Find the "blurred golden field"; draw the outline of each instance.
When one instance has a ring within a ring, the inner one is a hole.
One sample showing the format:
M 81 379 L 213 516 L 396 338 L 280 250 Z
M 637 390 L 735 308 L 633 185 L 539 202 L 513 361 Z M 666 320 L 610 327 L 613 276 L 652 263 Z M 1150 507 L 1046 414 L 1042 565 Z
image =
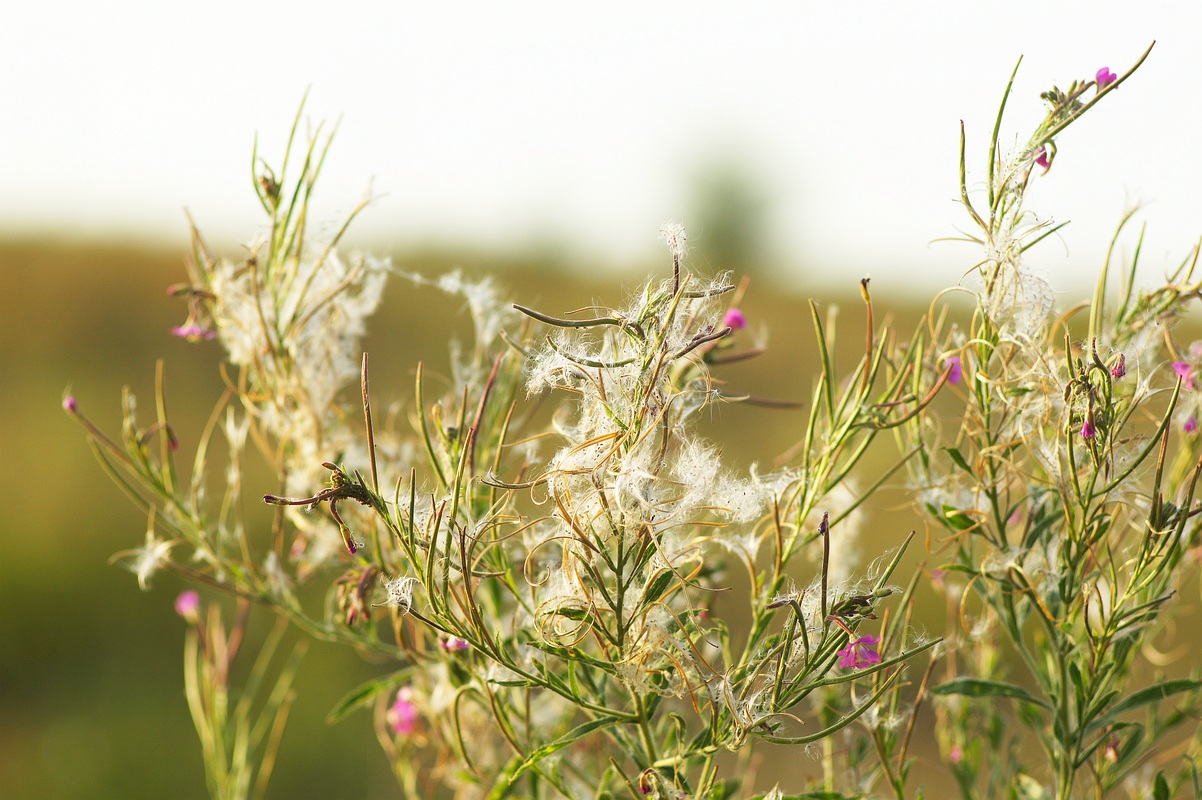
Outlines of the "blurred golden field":
M 104 476 L 87 447 L 82 431 L 59 407 L 65 389 L 77 398 L 80 410 L 108 431 L 118 431 L 121 387 L 126 385 L 149 406 L 156 358 L 166 361 L 167 393 L 185 453 L 221 392 L 217 345 L 184 343 L 168 332 L 184 318 L 185 308 L 164 290 L 182 279 L 186 241 L 156 247 L 63 240 L 0 240 L 0 438 L 9 489 L 0 535 L 0 769 L 6 797 L 117 798 L 206 796 L 203 767 L 183 695 L 181 647 L 185 628 L 172 609 L 182 585 L 169 575 L 157 575 L 152 592 L 142 593 L 131 573 L 107 563 L 114 552 L 141 545 L 147 522 Z M 329 727 L 323 718 L 341 696 L 360 682 L 391 668 L 322 643 L 313 643 L 296 683 L 297 695 L 268 797 L 395 797 L 396 786 L 364 712 Z M 743 308 L 754 330 L 771 331 L 767 356 L 719 372 L 727 393 L 803 401 L 811 390 L 813 342 L 804 277 L 772 283 L 751 266 L 753 280 Z M 454 301 L 395 278 L 369 332 L 373 394 L 379 403 L 411 395 L 413 371 L 419 361 L 436 374 L 443 372 L 447 338 L 469 330 Z M 600 301 L 619 306 L 642 279 L 635 272 L 613 277 L 548 257 L 495 259 L 475 254 L 428 251 L 393 254 L 397 267 L 434 275 L 459 266 L 471 274 L 492 273 L 514 301 L 556 314 Z M 802 413 L 727 404 L 711 408 L 706 431 L 736 464 L 770 463 L 802 434 Z M 918 522 L 899 487 L 891 485 L 871 502 L 871 517 L 857 549 L 871 557 L 898 543 Z M 863 347 L 863 306 L 854 291 L 859 275 L 848 275 L 846 297 L 815 299 L 842 305 L 838 345 L 851 361 Z M 893 311 L 905 336 L 926 307 L 901 295 L 902 288 L 873 285 L 878 317 Z M 944 778 L 933 749 L 930 711 L 922 712 L 917 771 L 935 798 Z M 764 747 L 763 785 L 815 766 L 789 749 Z M 942 607 L 928 587 L 918 591 L 919 620 L 934 635 L 943 632 Z M 1191 613 L 1176 622 L 1179 630 L 1198 621 L 1196 581 L 1184 591 Z M 921 535 L 899 576 L 927 557 Z M 260 613 L 251 632 L 263 635 L 271 621 Z M 890 453 L 880 452 L 869 469 L 884 469 Z M 248 487 L 249 497 L 277 487 Z

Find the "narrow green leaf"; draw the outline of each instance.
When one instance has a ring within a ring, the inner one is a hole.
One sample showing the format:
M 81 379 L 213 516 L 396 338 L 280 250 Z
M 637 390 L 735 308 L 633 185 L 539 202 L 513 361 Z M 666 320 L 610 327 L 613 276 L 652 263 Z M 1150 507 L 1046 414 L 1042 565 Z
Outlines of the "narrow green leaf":
M 963 531 L 973 527 L 976 525 L 975 521 L 970 517 L 958 509 L 946 504 L 942 507 L 941 521 L 950 528 L 957 531 Z
M 1189 691 L 1196 691 L 1202 687 L 1202 680 L 1186 679 L 1178 679 L 1151 686 L 1136 692 L 1113 706 L 1108 713 L 1086 727 L 1088 733 L 1110 724 L 1123 714 L 1143 706 L 1159 702 L 1168 698 L 1173 695 Z
M 538 762 L 578 740 L 594 731 L 620 721 L 618 717 L 612 716 L 604 716 L 585 723 L 574 728 L 558 739 L 534 749 L 518 768 L 509 776 L 510 785 L 526 771 L 534 767 Z
M 333 724 L 339 721 L 356 709 L 367 705 L 378 695 L 389 691 L 394 682 L 390 679 L 381 680 L 377 679 L 361 685 L 345 695 L 337 702 L 326 718 L 326 724 Z
M 1102 713 L 1119 694 L 1118 690 L 1111 690 L 1095 700 L 1089 705 L 1083 717 L 1084 721 L 1087 721 L 1097 714 Z
M 640 605 L 640 609 L 646 608 L 654 604 L 660 600 L 668 590 L 673 581 L 676 577 L 674 573 L 668 570 L 664 570 L 651 581 L 649 586 L 644 590 Z
M 506 765 L 496 777 L 492 789 L 487 796 L 485 800 L 502 800 L 509 794 L 509 790 L 512 786 L 512 780 L 514 771 L 520 767 L 521 761 L 520 756 L 515 755 Z
M 976 475 L 958 449 L 953 447 L 943 447 L 942 449 L 952 460 L 955 464 L 967 473 L 971 475 Z
M 1154 781 L 1153 794 L 1154 800 L 1171 800 L 1171 795 L 1168 783 L 1164 775 L 1163 771 L 1158 772 Z
M 835 420 L 834 391 L 835 378 L 834 370 L 821 319 L 818 310 L 817 305 L 812 299 L 809 303 L 816 336 L 821 356 L 824 393 L 824 397 L 829 419 L 833 426 Z
M 616 670 L 612 663 L 600 660 L 591 656 L 583 650 L 555 645 L 532 639 L 525 644 L 551 655 L 578 666 L 582 664 L 599 668 L 612 674 L 616 674 Z
M 1021 687 L 1001 682 L 970 678 L 960 678 L 938 685 L 931 689 L 932 693 L 938 695 L 961 695 L 978 698 L 983 697 L 1006 697 L 1030 703 L 1050 710 L 1051 706 L 1045 701 L 1035 697 Z

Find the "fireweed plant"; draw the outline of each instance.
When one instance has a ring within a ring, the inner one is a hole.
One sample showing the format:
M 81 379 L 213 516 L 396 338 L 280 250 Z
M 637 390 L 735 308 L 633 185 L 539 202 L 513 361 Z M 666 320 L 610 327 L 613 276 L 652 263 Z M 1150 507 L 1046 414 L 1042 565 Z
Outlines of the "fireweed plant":
M 934 692 L 944 752 L 966 795 L 1019 786 L 1027 797 L 1069 797 L 1089 780 L 1103 792 L 1144 766 L 1164 730 L 1190 718 L 1197 681 L 1186 678 L 1126 691 L 1128 671 L 1166 604 L 1186 551 L 1196 543 L 1197 443 L 1186 433 L 1197 351 L 1175 347 L 1165 324 L 1197 290 L 1187 271 L 1150 295 L 1126 289 L 1104 319 L 1105 271 L 1085 342 L 1059 353 L 1075 313 L 1052 319 L 1043 287 L 1018 267 L 1021 252 L 1048 232 L 1029 225 L 1020 201 L 1035 165 L 1051 165 L 1056 134 L 1131 73 L 1045 94 L 1054 109 L 1029 146 L 1003 163 L 994 130 L 985 216 L 961 192 L 990 252 L 968 333 L 941 311 L 906 340 L 876 322 L 867 280 L 859 288 L 868 313 L 862 354 L 847 372 L 835 369 L 835 315 L 810 302 L 818 366 L 800 441 L 777 472 L 735 474 L 692 425 L 706 404 L 731 401 L 711 374 L 757 353 L 730 278 L 692 275 L 682 226 L 663 228 L 672 264 L 620 307 L 554 314 L 504 302 L 491 280 L 405 275 L 383 260 L 341 256 L 335 248 L 360 205 L 327 241 L 308 236 L 309 202 L 330 142 L 320 131 L 301 144 L 298 115 L 278 173 L 255 156 L 254 174 L 268 229 L 240 261 L 214 258 L 194 226 L 187 282 L 171 289 L 190 309 L 175 335 L 223 347 L 225 391 L 198 440 L 189 447 L 169 422 L 163 365 L 157 367 L 153 423 L 140 428 L 127 391 L 121 436 L 110 438 L 65 398 L 105 469 L 148 516 L 145 545 L 117 556 L 145 586 L 160 569 L 238 599 L 228 628 L 219 605 L 187 592 L 176 605 L 187 624 L 186 689 L 213 797 L 263 795 L 285 726 L 300 650 L 280 665 L 275 655 L 287 625 L 384 662 L 379 678 L 349 691 L 330 719 L 370 707 L 376 735 L 407 797 L 746 797 L 754 776 L 753 742 L 800 746 L 817 757 L 822 772 L 807 797 L 907 796 L 917 711 Z M 953 559 L 937 581 L 961 598 L 954 621 L 1001 624 L 1037 689 L 1004 683 L 998 649 L 979 637 L 953 657 L 912 623 L 912 598 L 925 573 L 895 578 L 909 538 L 900 530 L 898 547 L 859 567 L 848 545 L 861 504 L 907 471 L 924 508 L 949 531 Z M 450 390 L 437 397 L 418 363 L 411 407 L 376 407 L 360 339 L 390 277 L 422 283 L 462 298 L 475 324 L 471 346 L 452 345 Z M 1046 747 L 1048 766 L 1025 769 L 990 695 L 1011 699 Z M 229 681 L 254 605 L 269 608 L 279 620 L 241 687 Z M 267 495 L 271 521 L 248 507 L 245 462 L 257 453 L 277 476 Z M 933 408 L 950 392 L 965 403 L 963 427 L 947 446 Z M 902 445 L 892 467 L 864 476 L 863 455 L 890 432 Z M 926 671 L 907 679 L 906 662 L 923 653 Z M 183 448 L 192 460 L 186 479 L 175 464 Z M 1186 703 L 1156 715 L 1166 697 Z
M 466 301 L 474 322 L 474 344 L 452 348 L 451 392 L 434 399 L 419 363 L 412 412 L 377 422 L 369 387 L 368 357 L 356 345 L 393 269 L 386 261 L 339 256 L 332 241 L 315 243 L 307 236 L 308 204 L 329 143 L 316 137 L 296 147 L 299 114 L 286 153 L 304 159 L 294 183 L 255 159 L 257 190 L 270 227 L 242 261 L 216 260 L 194 228 L 188 282 L 171 289 L 190 309 L 176 336 L 223 346 L 225 390 L 195 448 L 188 480 L 176 468 L 181 441 L 168 415 L 163 365 L 158 367 L 153 424 L 140 428 L 127 392 L 122 435 L 114 440 L 90 422 L 72 397 L 64 405 L 84 426 L 101 464 L 149 517 L 144 547 L 118 555 L 144 586 L 159 569 L 239 598 L 228 634 L 216 604 L 202 616 L 199 597 L 180 599 L 180 613 L 192 626 L 187 649 L 188 695 L 214 797 L 243 797 L 266 786 L 291 699 L 295 657 L 271 684 L 274 634 L 230 713 L 230 668 L 255 603 L 312 635 L 387 659 L 385 675 L 350 692 L 330 718 L 373 707 L 376 734 L 408 796 L 731 797 L 744 789 L 751 740 L 808 746 L 828 739 L 901 689 L 902 663 L 937 643 L 910 630 L 907 614 L 877 614 L 893 594 L 904 609 L 913 590 L 891 583 L 905 544 L 855 573 L 839 532 L 870 492 L 852 493 L 848 476 L 879 434 L 920 412 L 946 377 L 924 372 L 922 348 L 899 348 L 890 332 L 873 330 L 871 296 L 864 353 L 849 375 L 835 374 L 829 320 L 812 307 L 822 364 L 805 434 L 790 468 L 736 476 L 691 428 L 698 411 L 721 399 L 710 370 L 760 352 L 737 341 L 747 319 L 730 301 L 740 294 L 726 276 L 702 278 L 686 271 L 686 231 L 673 224 L 662 230 L 672 258 L 665 279 L 650 279 L 626 306 L 557 317 L 502 301 L 492 283 L 448 275 L 429 283 Z M 258 530 L 244 500 L 245 464 L 253 449 L 279 477 L 262 502 L 275 509 L 272 525 Z M 733 636 L 711 607 L 737 568 L 746 572 L 748 630 Z M 716 757 L 727 750 L 742 753 L 744 764 L 721 768 Z M 213 453 L 221 439 L 229 454 L 220 473 Z
M 1130 797 L 1199 797 L 1199 668 L 1167 675 L 1162 624 L 1187 569 L 1196 574 L 1200 511 L 1197 498 L 1202 451 L 1196 428 L 1200 393 L 1194 379 L 1199 344 L 1184 346 L 1173 337 L 1173 323 L 1199 295 L 1197 246 L 1158 288 L 1138 291 L 1134 280 L 1140 249 L 1137 245 L 1117 293 L 1110 280 L 1119 233 L 1112 243 L 1091 299 L 1058 312 L 1049 284 L 1024 265 L 1026 251 L 1059 228 L 1037 219 L 1023 205 L 1026 189 L 1052 169 L 1057 139 L 1065 129 L 1124 82 L 1144 58 L 1121 77 L 1104 68 L 1093 79 L 1043 93 L 1047 115 L 1024 145 L 1005 157 L 998 140 L 1009 84 L 991 138 L 983 196 L 971 197 L 966 183 L 962 134 L 960 196 L 985 254 L 973 270 L 975 309 L 968 327 L 960 329 L 942 312 L 931 313 L 931 340 L 944 343 L 941 363 L 955 365 L 949 388 L 956 410 L 950 427 L 933 414 L 916 415 L 896 430 L 903 445 L 921 451 L 907 463 L 920 508 L 943 534 L 943 552 L 950 554 L 937 576 L 949 599 L 949 654 L 940 667 L 947 679 L 935 684 L 940 747 L 965 797 L 1067 798 L 1108 796 L 1121 787 Z M 1164 734 L 1183 727 L 1170 751 L 1158 750 Z M 1022 748 L 1023 730 L 1033 732 L 1038 749 Z

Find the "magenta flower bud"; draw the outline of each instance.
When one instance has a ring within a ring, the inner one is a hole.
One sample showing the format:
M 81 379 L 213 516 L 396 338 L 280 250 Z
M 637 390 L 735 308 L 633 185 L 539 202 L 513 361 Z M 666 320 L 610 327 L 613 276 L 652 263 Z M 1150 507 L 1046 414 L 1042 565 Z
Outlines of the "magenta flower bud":
M 440 646 L 443 650 L 450 651 L 462 651 L 468 649 L 470 645 L 467 640 L 456 636 L 451 636 L 447 638 L 440 640 Z
M 1190 434 L 1195 433 L 1198 429 L 1198 421 L 1196 416 L 1192 415 L 1184 422 L 1182 429 L 1184 433 Z
M 1104 89 L 1117 80 L 1117 76 L 1110 71 L 1107 67 L 1101 67 L 1096 74 L 1096 80 L 1099 90 Z
M 734 330 L 741 330 L 747 328 L 747 321 L 744 314 L 737 308 L 729 308 L 725 314 L 723 320 L 723 325 Z
M 180 594 L 177 598 L 175 604 L 175 609 L 176 613 L 189 622 L 194 623 L 199 620 L 199 613 L 200 601 L 198 593 L 192 590 L 188 590 Z
M 1190 390 L 1195 388 L 1193 377 L 1194 367 L 1187 362 L 1180 361 L 1172 363 L 1172 368 L 1174 372 L 1182 381 L 1185 389 Z
M 1097 430 L 1092 418 L 1092 415 L 1087 415 L 1083 423 L 1080 434 L 1085 439 L 1090 439 L 1097 435 Z
M 953 384 L 957 384 L 961 382 L 963 378 L 963 371 L 961 358 L 958 356 L 949 356 L 945 361 L 945 368 L 948 373 L 947 382 Z
M 398 691 L 394 703 L 386 713 L 386 720 L 395 735 L 404 736 L 412 734 L 416 728 L 418 713 L 417 707 L 413 702 L 413 691 L 411 687 L 405 686 Z
M 63 409 L 68 413 L 73 414 L 77 414 L 77 401 L 75 397 L 71 395 L 67 395 L 63 398 L 62 405 Z
M 1110 371 L 1113 378 L 1120 379 L 1124 377 L 1126 373 L 1125 358 L 1125 354 L 1120 353 L 1117 361 Z
M 1037 152 L 1036 158 L 1034 159 L 1034 163 L 1038 165 L 1046 172 L 1050 167 L 1046 147 L 1041 146 Z
M 186 339 L 189 341 L 208 340 L 213 340 L 216 336 L 216 332 L 194 324 L 171 328 L 171 333 L 175 336 Z

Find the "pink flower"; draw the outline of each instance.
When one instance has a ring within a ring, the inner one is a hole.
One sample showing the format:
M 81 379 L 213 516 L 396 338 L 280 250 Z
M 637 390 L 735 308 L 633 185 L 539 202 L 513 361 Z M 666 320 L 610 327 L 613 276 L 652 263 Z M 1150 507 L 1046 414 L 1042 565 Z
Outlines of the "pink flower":
M 1101 67 L 1096 74 L 1096 80 L 1099 90 L 1104 89 L 1117 80 L 1117 76 L 1110 71 L 1107 67 Z
M 1182 428 L 1183 432 L 1190 434 L 1195 433 L 1198 429 L 1198 422 L 1196 416 L 1192 415 L 1185 421 Z
M 948 383 L 957 384 L 961 382 L 963 378 L 962 362 L 960 356 L 949 356 L 945 361 L 945 368 L 948 372 Z
M 1172 368 L 1175 374 L 1182 380 L 1185 389 L 1190 390 L 1195 388 L 1193 377 L 1194 367 L 1187 362 L 1180 361 L 1172 363 Z
M 1041 146 L 1037 152 L 1034 163 L 1038 165 L 1046 172 L 1050 167 L 1046 147 Z
M 180 594 L 177 598 L 175 604 L 175 609 L 176 613 L 189 622 L 195 623 L 199 618 L 200 599 L 196 591 L 189 590 Z
M 442 649 L 448 651 L 460 651 L 468 649 L 470 645 L 467 640 L 456 636 L 451 636 L 447 638 L 440 640 L 439 644 Z
M 1124 377 L 1126 373 L 1125 358 L 1125 354 L 1120 353 L 1117 361 L 1110 371 L 1113 378 L 1120 379 Z
M 176 327 L 171 329 L 171 333 L 175 336 L 186 339 L 189 341 L 208 340 L 213 340 L 217 334 L 213 331 L 194 324 Z
M 952 764 L 958 764 L 961 762 L 963 755 L 962 748 L 958 745 L 953 745 L 949 752 L 949 758 Z
M 71 395 L 68 395 L 63 398 L 62 406 L 65 411 L 71 414 L 77 413 L 77 401 L 75 397 Z
M 397 693 L 394 703 L 386 713 L 386 720 L 395 735 L 408 735 L 414 732 L 418 715 L 417 707 L 413 702 L 413 689 L 409 686 L 404 686 Z
M 747 321 L 744 314 L 737 308 L 731 308 L 727 310 L 723 319 L 723 325 L 734 330 L 741 330 L 747 327 Z
M 859 669 L 880 663 L 881 655 L 872 648 L 880 642 L 879 637 L 867 635 L 858 638 L 848 644 L 846 648 L 839 650 L 836 654 L 840 656 L 839 666 L 845 668 L 852 668 Z
M 1097 430 L 1091 414 L 1087 414 L 1085 418 L 1081 429 L 1080 434 L 1084 439 L 1090 439 L 1097 435 Z

